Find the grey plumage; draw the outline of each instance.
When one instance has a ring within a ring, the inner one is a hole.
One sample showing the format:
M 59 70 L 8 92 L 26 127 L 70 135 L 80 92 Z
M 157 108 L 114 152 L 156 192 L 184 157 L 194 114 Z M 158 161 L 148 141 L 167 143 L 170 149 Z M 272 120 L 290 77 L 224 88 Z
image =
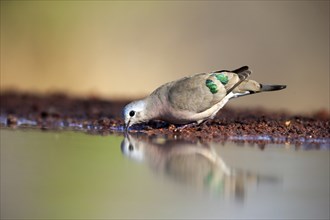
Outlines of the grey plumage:
M 265 91 L 273 91 L 283 89 L 287 86 L 283 85 L 263 85 L 253 80 L 248 79 L 251 73 L 247 65 L 232 71 L 224 70 L 207 73 L 203 73 L 197 74 L 164 84 L 158 88 L 147 97 L 141 100 L 135 101 L 125 106 L 123 112 L 126 128 L 134 124 L 148 121 L 153 119 L 157 119 L 176 124 L 185 124 L 195 122 L 200 123 L 210 118 L 213 118 L 220 109 L 232 98 L 248 95 Z

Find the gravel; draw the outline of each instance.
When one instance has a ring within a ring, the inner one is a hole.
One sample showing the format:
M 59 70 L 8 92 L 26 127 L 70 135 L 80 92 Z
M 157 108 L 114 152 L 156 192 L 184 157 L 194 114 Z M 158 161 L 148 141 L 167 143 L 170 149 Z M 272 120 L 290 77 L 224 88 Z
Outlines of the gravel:
M 206 141 L 221 142 L 230 141 L 246 143 L 257 143 L 260 147 L 264 147 L 267 143 L 282 144 L 293 144 L 296 146 L 311 146 L 315 148 L 329 147 L 330 141 L 330 135 L 329 122 L 330 116 L 328 110 L 321 110 L 307 115 L 293 114 L 285 112 L 272 112 L 261 109 L 252 108 L 250 109 L 235 109 L 227 107 L 221 109 L 214 120 L 210 120 L 203 124 L 183 127 L 159 121 L 153 121 L 144 124 L 132 126 L 130 133 L 145 134 L 149 136 L 164 136 L 170 139 L 184 139 L 192 141 Z M 59 93 L 43 95 L 9 91 L 1 93 L 0 99 L 1 103 L 0 112 L 0 124 L 2 128 L 35 128 L 45 130 L 77 130 L 95 134 L 123 134 L 123 121 L 121 117 L 121 110 L 130 100 L 107 100 L 96 97 L 80 98 L 72 97 Z

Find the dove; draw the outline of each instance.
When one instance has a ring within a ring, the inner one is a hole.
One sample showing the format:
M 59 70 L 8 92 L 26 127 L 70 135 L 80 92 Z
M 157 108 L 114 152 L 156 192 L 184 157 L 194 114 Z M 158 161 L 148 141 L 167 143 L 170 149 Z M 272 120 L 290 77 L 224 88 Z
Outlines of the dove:
M 269 85 L 261 84 L 253 80 L 248 79 L 251 73 L 247 65 L 232 71 L 226 70 L 221 70 L 208 73 L 201 73 L 185 77 L 175 81 L 169 82 L 159 87 L 148 96 L 143 99 L 131 102 L 125 106 L 122 113 L 125 125 L 126 132 L 129 127 L 135 124 L 146 122 L 153 120 L 159 120 L 178 125 L 199 124 L 209 119 L 213 119 L 219 110 L 231 99 L 252 94 L 268 91 L 274 91 L 286 88 L 286 85 Z
M 144 136 L 140 134 L 132 134 L 127 133 L 121 143 L 121 151 L 124 156 L 134 161 L 146 164 L 148 168 L 157 174 L 161 174 L 164 177 L 170 180 L 174 180 L 179 183 L 191 186 L 196 190 L 206 190 L 214 195 L 226 198 L 244 199 L 245 192 L 252 186 L 268 184 L 278 184 L 279 180 L 277 176 L 269 175 L 262 175 L 241 169 L 232 167 L 226 162 L 227 158 L 222 154 L 223 146 L 215 143 L 195 142 L 187 140 L 171 139 L 158 136 Z
M 175 175 L 180 173 L 181 177 L 185 176 L 196 177 L 200 183 L 205 180 L 205 176 L 209 175 L 210 173 L 217 174 L 217 176 L 221 178 L 224 176 L 231 176 L 235 174 L 234 170 L 230 168 L 218 153 L 213 146 L 203 143 L 195 143 L 183 140 L 171 140 L 160 137 L 155 137 L 139 138 L 139 136 L 127 134 L 121 143 L 121 152 L 127 157 L 138 162 L 145 162 L 154 170 L 158 173 L 162 172 L 171 175 L 171 173 Z M 186 178 L 191 180 L 194 178 Z

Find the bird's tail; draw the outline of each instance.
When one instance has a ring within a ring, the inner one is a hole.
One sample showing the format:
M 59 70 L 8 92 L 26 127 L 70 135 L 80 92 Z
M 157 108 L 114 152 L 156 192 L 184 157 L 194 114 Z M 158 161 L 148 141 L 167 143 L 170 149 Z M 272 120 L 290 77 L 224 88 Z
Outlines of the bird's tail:
M 243 66 L 239 68 L 231 71 L 226 70 L 222 70 L 214 72 L 215 73 L 222 73 L 231 74 L 235 76 L 235 77 L 232 76 L 233 83 L 227 82 L 225 83 L 227 91 L 227 95 L 229 95 L 233 97 L 231 98 L 242 96 L 258 93 L 266 91 L 272 91 L 281 90 L 287 87 L 285 86 L 287 85 L 267 85 L 261 84 L 253 80 L 248 79 L 251 74 L 251 71 L 250 71 L 248 66 Z
M 242 82 L 231 92 L 233 92 L 235 96 L 233 97 L 238 97 L 252 94 L 269 91 L 274 91 L 281 90 L 287 87 L 285 86 L 287 85 L 269 85 L 261 84 L 253 80 L 246 80 Z
M 281 90 L 286 88 L 286 85 L 268 85 L 260 84 L 260 92 L 267 91 L 272 91 Z

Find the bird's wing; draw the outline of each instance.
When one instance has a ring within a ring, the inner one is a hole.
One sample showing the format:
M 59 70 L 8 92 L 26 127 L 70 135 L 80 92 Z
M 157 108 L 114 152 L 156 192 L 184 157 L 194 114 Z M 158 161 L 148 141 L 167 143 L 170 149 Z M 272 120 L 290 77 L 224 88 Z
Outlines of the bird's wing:
M 175 81 L 166 85 L 168 87 L 167 98 L 169 103 L 174 109 L 190 111 L 190 112 L 197 113 L 203 112 L 219 102 L 227 95 L 232 91 L 251 74 L 247 67 L 243 67 L 234 71 L 226 71 L 226 70 L 207 73 L 198 74 Z

